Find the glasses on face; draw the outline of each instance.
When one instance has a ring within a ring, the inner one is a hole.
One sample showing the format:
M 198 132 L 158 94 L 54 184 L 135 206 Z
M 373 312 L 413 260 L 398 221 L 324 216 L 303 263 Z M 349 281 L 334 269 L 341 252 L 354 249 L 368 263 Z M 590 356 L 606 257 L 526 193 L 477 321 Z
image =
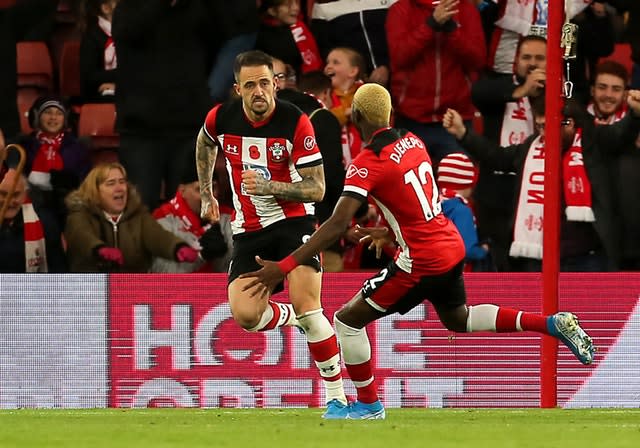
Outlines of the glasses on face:
M 539 132 L 540 132 L 544 131 L 545 127 L 545 122 L 535 122 L 534 125 L 535 129 Z
M 277 73 L 273 75 L 275 76 L 275 78 L 279 81 L 286 81 L 287 77 L 286 73 Z

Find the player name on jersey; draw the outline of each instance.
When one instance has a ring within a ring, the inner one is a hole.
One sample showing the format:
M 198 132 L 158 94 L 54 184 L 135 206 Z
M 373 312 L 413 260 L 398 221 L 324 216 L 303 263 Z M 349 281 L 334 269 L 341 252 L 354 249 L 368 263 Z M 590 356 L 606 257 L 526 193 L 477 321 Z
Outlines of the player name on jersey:
M 409 149 L 416 148 L 424 149 L 424 145 L 421 140 L 413 136 L 409 136 L 399 139 L 393 147 L 393 151 L 390 155 L 390 159 L 396 163 L 400 165 L 401 160 L 404 155 Z

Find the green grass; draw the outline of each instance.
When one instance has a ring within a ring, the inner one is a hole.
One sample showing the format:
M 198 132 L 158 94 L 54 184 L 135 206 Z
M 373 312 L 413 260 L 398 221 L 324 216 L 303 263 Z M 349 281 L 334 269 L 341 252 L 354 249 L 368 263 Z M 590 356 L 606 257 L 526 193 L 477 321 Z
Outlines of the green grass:
M 111 447 L 162 448 L 166 447 L 211 448 L 225 447 L 270 448 L 290 447 L 311 448 L 377 448 L 438 447 L 475 448 L 526 447 L 547 448 L 640 447 L 640 409 L 572 410 L 548 409 L 507 410 L 483 409 L 444 410 L 426 409 L 389 409 L 385 421 L 325 421 L 320 418 L 321 409 L 210 409 L 206 410 L 176 409 L 123 410 L 115 409 L 75 410 L 24 410 L 0 411 L 0 447 Z

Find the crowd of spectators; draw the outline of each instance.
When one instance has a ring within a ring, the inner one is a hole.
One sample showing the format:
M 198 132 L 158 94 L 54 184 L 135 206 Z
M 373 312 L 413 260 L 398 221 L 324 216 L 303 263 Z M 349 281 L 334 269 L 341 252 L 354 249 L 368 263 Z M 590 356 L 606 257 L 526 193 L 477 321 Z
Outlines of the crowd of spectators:
M 316 208 L 319 223 L 328 217 L 339 196 L 349 164 L 365 144 L 350 121 L 351 101 L 358 87 L 371 81 L 387 87 L 393 99 L 394 126 L 408 129 L 425 141 L 439 180 L 444 211 L 459 227 L 467 245 L 468 271 L 537 271 L 541 265 L 514 250 L 514 230 L 527 226 L 517 216 L 520 191 L 524 188 L 521 165 L 495 163 L 476 147 L 519 148 L 524 155 L 542 135 L 546 73 L 547 1 L 523 2 L 512 0 L 159 0 L 0 0 L 0 54 L 5 68 L 0 77 L 0 145 L 17 142 L 27 149 L 24 173 L 16 173 L 17 154 L 11 154 L 1 172 L 0 202 L 11 201 L 0 228 L 0 248 L 21 252 L 21 257 L 0 266 L 2 272 L 60 271 L 155 272 L 225 272 L 231 251 L 230 217 L 233 211 L 226 170 L 219 160 L 214 171 L 214 188 L 220 204 L 221 224 L 212 227 L 200 220 L 196 178 L 193 172 L 195 139 L 208 111 L 219 102 L 233 100 L 233 59 L 241 52 L 256 48 L 274 56 L 274 74 L 280 98 L 293 103 L 310 116 L 323 155 L 327 194 Z M 562 225 L 562 270 L 640 270 L 640 182 L 635 181 L 640 165 L 640 140 L 599 128 L 635 118 L 626 106 L 625 91 L 640 87 L 640 9 L 633 0 L 566 0 L 566 15 L 579 26 L 577 57 L 569 62 L 574 96 L 564 110 L 584 141 L 570 141 L 564 151 L 584 161 L 584 171 L 564 181 L 566 189 L 581 184 L 594 217 Z M 16 43 L 29 40 L 46 41 L 54 61 L 54 82 L 61 75 L 57 52 L 65 40 L 78 40 L 78 97 L 65 97 L 55 85 L 42 89 L 29 111 L 30 132 L 21 129 L 17 101 Z M 95 162 L 90 145 L 77 134 L 78 104 L 115 103 L 119 139 L 118 162 Z M 324 253 L 326 271 L 380 267 L 393 253 L 393 247 L 378 261 L 358 244 L 356 226 L 385 225 L 374 203 L 359 211 L 340 242 Z M 484 136 L 486 144 L 447 132 L 442 119 L 453 108 L 466 128 Z M 26 234 L 33 216 L 47 236 L 46 245 Z M 16 197 L 8 197 L 8 180 L 18 179 Z M 631 48 L 626 60 L 613 54 L 620 47 Z

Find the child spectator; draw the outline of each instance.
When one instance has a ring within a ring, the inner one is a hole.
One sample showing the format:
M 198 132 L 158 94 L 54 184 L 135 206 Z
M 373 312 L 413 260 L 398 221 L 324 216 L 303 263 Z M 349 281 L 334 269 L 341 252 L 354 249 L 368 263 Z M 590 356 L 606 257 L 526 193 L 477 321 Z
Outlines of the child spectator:
M 364 63 L 362 56 L 354 50 L 346 47 L 338 47 L 331 50 L 327 57 L 324 73 L 331 78 L 332 90 L 332 105 L 330 110 L 338 119 L 343 128 L 342 143 L 344 164 L 346 168 L 360 151 L 362 144 L 361 138 L 357 130 L 350 121 L 352 99 L 357 89 L 363 83 Z
M 60 228 L 64 226 L 65 215 L 64 198 L 72 190 L 77 188 L 91 168 L 91 162 L 88 147 L 79 141 L 68 128 L 67 121 L 68 112 L 66 106 L 59 97 L 52 95 L 46 95 L 37 99 L 30 110 L 30 121 L 34 131 L 26 136 L 19 137 L 17 143 L 25 148 L 27 158 L 23 173 L 27 176 L 32 195 L 38 202 L 42 201 L 43 205 L 57 213 Z M 18 164 L 13 152 L 8 164 L 13 167 Z
M 488 243 L 479 243 L 474 213 L 469 200 L 477 180 L 477 169 L 466 154 L 459 152 L 450 154 L 442 159 L 438 167 L 437 182 L 440 192 L 440 197 L 442 202 L 443 212 L 456 226 L 463 239 L 465 247 L 465 259 L 467 263 L 465 269 L 469 271 L 486 270 L 486 263 L 483 269 L 479 265 L 488 260 L 489 250 Z
M 115 44 L 111 35 L 111 26 L 113 13 L 119 0 L 87 0 L 81 4 L 83 19 L 81 26 L 82 34 L 80 52 L 81 95 L 85 102 L 113 102 L 116 88 L 115 79 L 116 79 L 117 59 Z

